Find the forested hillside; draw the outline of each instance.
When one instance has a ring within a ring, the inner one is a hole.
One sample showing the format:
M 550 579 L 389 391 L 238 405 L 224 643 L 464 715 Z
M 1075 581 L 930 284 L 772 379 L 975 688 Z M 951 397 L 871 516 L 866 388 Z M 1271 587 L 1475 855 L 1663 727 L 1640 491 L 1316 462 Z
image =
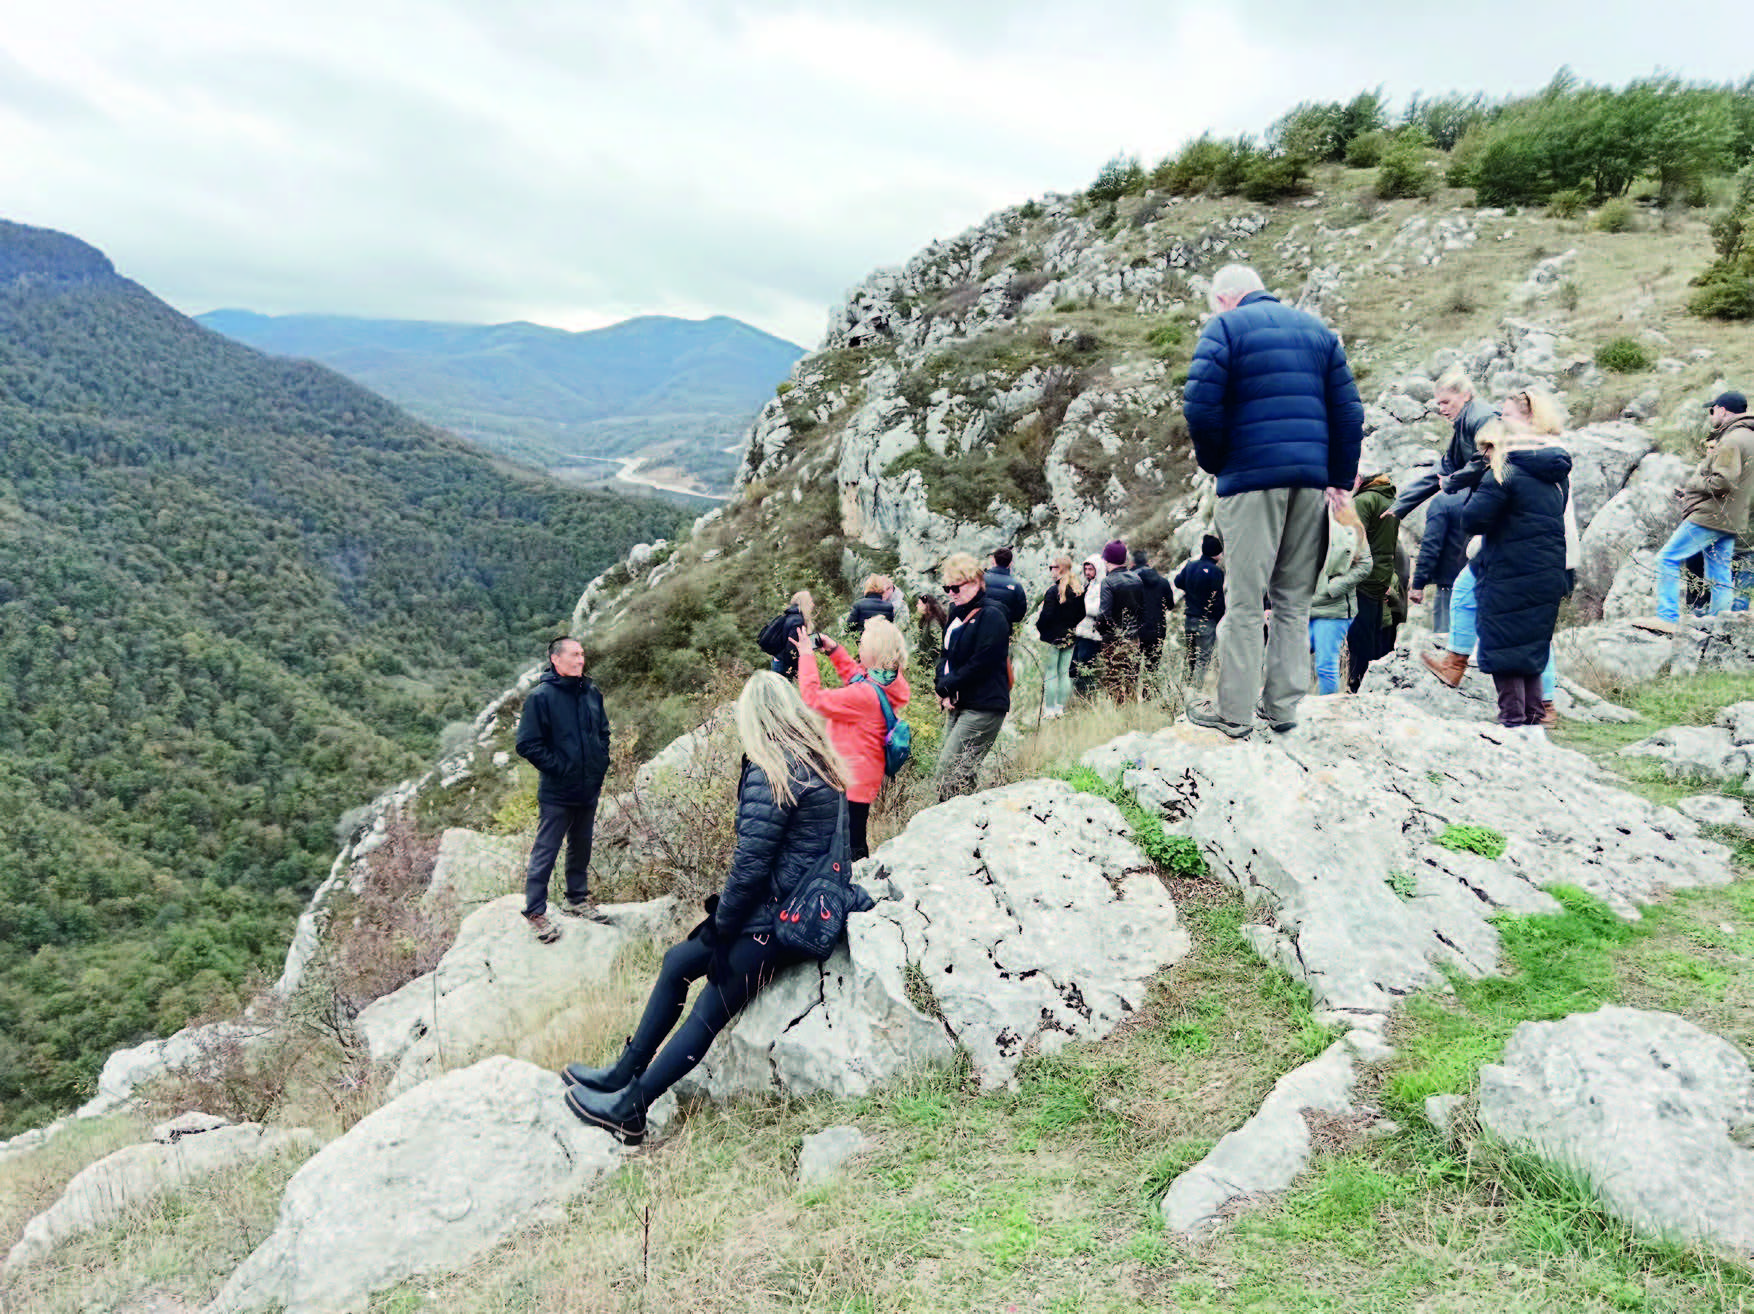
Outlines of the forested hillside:
M 0 668 L 0 1100 L 0 1134 L 75 1102 L 112 1048 L 177 1027 L 191 1011 L 230 993 L 249 971 L 279 962 L 297 907 L 328 868 L 338 816 L 422 764 L 445 722 L 465 717 L 536 654 L 588 580 L 636 541 L 676 534 L 680 513 L 662 503 L 570 491 L 530 472 L 507 468 L 322 367 L 268 358 L 199 327 L 115 272 L 99 251 L 64 235 L 0 221 Z
M 738 457 L 733 448 L 752 418 L 802 353 L 798 347 L 724 315 L 698 321 L 647 315 L 595 330 L 574 332 L 524 322 L 493 325 L 368 319 L 326 315 L 267 316 L 240 310 L 218 310 L 198 317 L 202 324 L 267 352 L 316 360 L 406 406 L 422 418 L 452 428 L 486 447 L 547 467 L 570 466 L 579 455 L 646 455 L 650 461 L 700 476 L 706 489 L 727 487 Z

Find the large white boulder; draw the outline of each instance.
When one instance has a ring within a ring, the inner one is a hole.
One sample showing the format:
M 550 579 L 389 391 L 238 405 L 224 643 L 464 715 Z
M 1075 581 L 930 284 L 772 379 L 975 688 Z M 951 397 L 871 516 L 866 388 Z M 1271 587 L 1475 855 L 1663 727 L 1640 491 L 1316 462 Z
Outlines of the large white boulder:
M 1600 598 L 1607 594 L 1621 567 L 1637 551 L 1661 545 L 1680 518 L 1674 491 L 1688 471 L 1680 457 L 1654 452 L 1644 456 L 1622 487 L 1613 493 L 1593 516 L 1581 519 L 1577 586 L 1587 597 Z M 1650 614 L 1655 595 L 1645 593 L 1645 610 L 1634 614 Z
M 1746 1139 L 1754 1129 L 1754 1074 L 1737 1047 L 1672 1014 L 1610 1006 L 1554 1022 L 1524 1022 L 1512 1033 L 1501 1064 L 1481 1068 L 1479 1101 L 1481 1124 L 1496 1136 L 1586 1179 L 1611 1211 L 1651 1235 L 1699 1242 L 1745 1260 L 1754 1252 L 1754 1155 Z
M 1362 693 L 1394 695 L 1438 717 L 1475 722 L 1495 721 L 1497 713 L 1496 690 L 1492 678 L 1470 662 L 1460 686 L 1452 688 L 1436 678 L 1423 663 L 1413 647 L 1401 646 L 1372 663 L 1360 687 Z M 1636 714 L 1603 699 L 1562 677 L 1553 700 L 1562 718 L 1587 722 L 1622 722 L 1636 720 Z M 1422 647 L 1418 650 L 1436 653 L 1441 649 Z
M 522 888 L 524 866 L 529 850 L 528 843 L 501 836 L 492 836 L 462 828 L 448 828 L 443 832 L 426 893 L 428 900 L 449 899 L 462 909 L 471 909 L 492 899 Z
M 221 1047 L 237 1044 L 245 1049 L 272 1040 L 273 1030 L 269 1025 L 246 1022 L 226 1022 L 183 1028 L 168 1038 L 146 1041 L 139 1045 L 110 1053 L 100 1072 L 95 1095 L 74 1114 L 78 1118 L 99 1117 L 130 1105 L 135 1089 L 171 1071 L 191 1066 Z
M 1585 889 L 1627 917 L 1663 889 L 1727 883 L 1728 850 L 1701 838 L 1697 824 L 1621 790 L 1582 754 L 1507 735 L 1492 723 L 1471 724 L 1434 717 L 1394 697 L 1305 698 L 1296 731 L 1264 741 L 1234 741 L 1182 722 L 1150 735 L 1129 734 L 1084 755 L 1086 763 L 1126 784 L 1178 831 L 1196 839 L 1216 877 L 1236 887 L 1268 920 L 1249 929 L 1256 950 L 1310 985 L 1318 1004 L 1337 1022 L 1379 1031 L 1397 1000 L 1417 988 L 1441 984 L 1443 964 L 1476 976 L 1494 970 L 1499 956 L 1495 913 L 1553 911 L 1558 905 L 1541 887 L 1560 883 Z M 1487 827 L 1502 834 L 1506 847 L 1496 860 L 1434 843 L 1450 823 Z M 1414 892 L 1404 899 L 1388 881 L 1393 876 Z
M 1602 622 L 1561 630 L 1555 636 L 1553 642 L 1560 673 L 1589 687 L 1608 683 L 1645 684 L 1668 671 L 1677 654 L 1677 643 L 1670 638 L 1638 628 L 1628 620 Z
M 1591 424 L 1565 434 L 1562 440 L 1573 458 L 1570 482 L 1573 508 L 1580 528 L 1590 525 L 1599 512 L 1626 484 L 1630 476 L 1655 446 L 1651 432 L 1640 424 L 1624 421 L 1610 421 Z
M 232 1275 L 205 1314 L 230 1314 L 279 1306 L 288 1314 L 327 1314 L 361 1307 L 370 1293 L 423 1273 L 454 1271 L 515 1232 L 538 1222 L 558 1220 L 569 1202 L 618 1169 L 621 1152 L 607 1133 L 585 1125 L 566 1109 L 560 1077 L 518 1060 L 497 1057 L 424 1083 L 366 1117 L 304 1165 L 286 1187 L 275 1230 Z
M 1005 1085 L 1028 1047 L 1052 1052 L 1071 1040 L 1101 1038 L 1142 1003 L 1149 979 L 1186 953 L 1190 941 L 1163 886 L 1133 844 L 1126 821 L 1112 804 L 1051 780 L 1036 780 L 951 800 L 923 812 L 859 868 L 858 876 L 879 901 L 876 911 L 850 917 L 847 941 L 823 965 L 805 964 L 782 973 L 725 1032 L 682 1089 L 718 1096 L 771 1091 L 857 1096 L 917 1065 L 945 1063 L 958 1043 L 968 1051 L 983 1087 Z
M 154 1142 L 126 1147 L 84 1168 L 71 1180 L 54 1206 L 30 1220 L 6 1259 L 5 1272 L 14 1272 L 47 1256 L 56 1246 L 76 1236 L 111 1225 L 145 1203 L 215 1173 L 279 1156 L 302 1157 L 319 1147 L 318 1137 L 309 1130 L 270 1130 L 252 1123 L 218 1127 L 195 1134 L 181 1134 L 168 1143 Z
M 630 941 L 661 935 L 672 917 L 675 901 L 667 897 L 645 903 L 601 906 L 611 925 L 557 916 L 563 937 L 548 946 L 536 941 L 522 915 L 522 894 L 498 897 L 467 917 L 437 968 L 364 1008 L 356 1021 L 373 1060 L 398 1065 L 389 1090 L 398 1093 L 444 1069 L 468 1064 L 535 1030 L 589 986 L 606 981 L 617 953 Z

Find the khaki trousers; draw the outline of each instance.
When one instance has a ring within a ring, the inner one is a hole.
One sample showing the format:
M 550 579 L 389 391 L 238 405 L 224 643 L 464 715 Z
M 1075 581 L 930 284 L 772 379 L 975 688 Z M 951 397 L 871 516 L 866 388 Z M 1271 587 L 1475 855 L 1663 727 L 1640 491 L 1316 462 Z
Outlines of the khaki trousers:
M 1217 524 L 1224 543 L 1225 613 L 1218 635 L 1218 712 L 1226 721 L 1251 725 L 1258 708 L 1274 721 L 1293 720 L 1296 704 L 1308 690 L 1310 669 L 1308 611 L 1327 548 L 1327 513 L 1323 489 L 1287 488 L 1246 492 L 1218 499 Z M 1270 641 L 1263 635 L 1263 594 L 1273 612 Z

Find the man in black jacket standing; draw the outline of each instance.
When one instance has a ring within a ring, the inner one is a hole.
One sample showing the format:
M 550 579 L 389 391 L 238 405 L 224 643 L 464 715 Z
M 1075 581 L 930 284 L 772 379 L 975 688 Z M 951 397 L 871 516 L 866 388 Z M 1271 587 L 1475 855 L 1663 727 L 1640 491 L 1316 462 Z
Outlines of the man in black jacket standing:
M 565 914 L 606 922 L 589 899 L 587 881 L 594 822 L 601 786 L 608 768 L 610 731 L 600 691 L 584 673 L 584 652 L 578 640 L 565 636 L 549 643 L 549 667 L 525 701 L 516 740 L 516 751 L 539 770 L 538 824 L 527 868 L 525 917 L 537 939 L 546 945 L 560 938 L 560 929 L 546 917 L 549 880 L 563 840 L 568 847 L 565 868 L 566 896 L 559 906 Z
M 1202 678 L 1215 650 L 1218 625 L 1225 613 L 1225 575 L 1222 568 L 1223 544 L 1216 535 L 1207 534 L 1202 537 L 1201 556 L 1183 566 L 1173 581 L 1184 597 L 1184 621 L 1187 656 L 1192 680 L 1197 684 Z
M 1149 566 L 1147 553 L 1135 550 L 1132 555 L 1134 574 L 1138 577 L 1143 595 L 1143 604 L 1139 626 L 1140 641 L 1147 670 L 1154 671 L 1159 667 L 1168 621 L 1168 612 L 1175 607 L 1174 593 L 1169 581 Z
M 1009 548 L 999 547 L 990 554 L 984 576 L 986 594 L 1003 605 L 1012 626 L 1020 624 L 1028 615 L 1028 603 L 1025 589 L 1012 573 L 1013 553 Z

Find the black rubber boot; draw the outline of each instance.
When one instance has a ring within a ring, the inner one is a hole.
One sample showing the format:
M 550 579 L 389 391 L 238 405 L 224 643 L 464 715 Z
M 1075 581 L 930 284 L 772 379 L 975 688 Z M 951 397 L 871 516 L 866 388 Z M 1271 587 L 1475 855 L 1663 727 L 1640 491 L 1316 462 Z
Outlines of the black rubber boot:
M 624 1145 L 637 1146 L 643 1141 L 646 1131 L 646 1101 L 639 1081 L 633 1081 L 621 1090 L 613 1093 L 601 1093 L 578 1085 L 567 1088 L 565 1098 L 568 1108 L 584 1122 L 604 1128 Z
M 652 1056 L 634 1051 L 630 1040 L 615 1064 L 605 1068 L 588 1068 L 576 1063 L 565 1065 L 560 1074 L 568 1087 L 582 1087 L 596 1092 L 611 1093 L 620 1090 L 644 1074 Z

